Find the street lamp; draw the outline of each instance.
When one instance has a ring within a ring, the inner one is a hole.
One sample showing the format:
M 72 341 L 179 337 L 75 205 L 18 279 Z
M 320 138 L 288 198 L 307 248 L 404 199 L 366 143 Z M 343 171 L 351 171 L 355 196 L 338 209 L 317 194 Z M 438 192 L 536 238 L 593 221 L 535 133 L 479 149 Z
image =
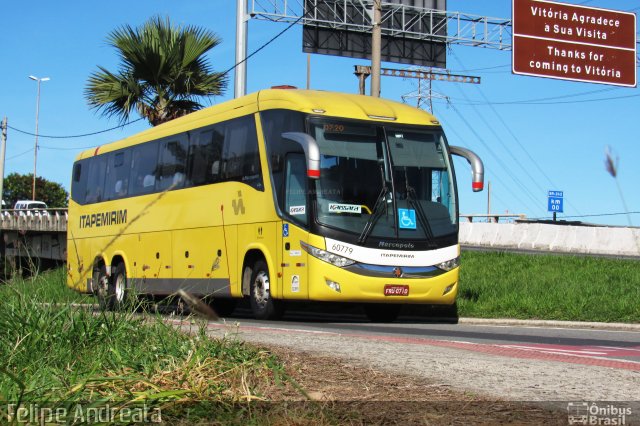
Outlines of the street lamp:
M 32 200 L 35 200 L 36 184 L 36 169 L 37 163 L 38 141 L 38 128 L 39 114 L 40 92 L 40 82 L 51 80 L 49 77 L 39 78 L 31 75 L 28 77 L 32 80 L 37 81 L 38 85 L 37 86 L 36 114 L 35 135 L 34 161 L 34 167 L 32 189 Z

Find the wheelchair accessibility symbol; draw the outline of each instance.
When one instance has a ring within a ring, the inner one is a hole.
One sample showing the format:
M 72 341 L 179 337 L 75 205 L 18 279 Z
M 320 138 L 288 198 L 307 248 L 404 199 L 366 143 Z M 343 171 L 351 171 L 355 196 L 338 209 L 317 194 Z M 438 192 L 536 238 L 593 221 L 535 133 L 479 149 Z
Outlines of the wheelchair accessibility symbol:
M 417 229 L 416 222 L 416 215 L 415 210 L 411 209 L 398 209 L 399 221 L 399 225 L 400 229 Z

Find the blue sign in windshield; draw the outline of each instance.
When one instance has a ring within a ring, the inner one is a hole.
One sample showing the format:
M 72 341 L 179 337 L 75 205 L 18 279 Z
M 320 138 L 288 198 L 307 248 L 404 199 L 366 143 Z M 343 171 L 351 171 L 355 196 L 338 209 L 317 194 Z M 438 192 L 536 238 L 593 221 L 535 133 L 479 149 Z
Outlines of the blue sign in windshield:
M 414 209 L 402 209 L 398 209 L 399 225 L 400 229 L 417 229 L 416 220 L 416 213 Z

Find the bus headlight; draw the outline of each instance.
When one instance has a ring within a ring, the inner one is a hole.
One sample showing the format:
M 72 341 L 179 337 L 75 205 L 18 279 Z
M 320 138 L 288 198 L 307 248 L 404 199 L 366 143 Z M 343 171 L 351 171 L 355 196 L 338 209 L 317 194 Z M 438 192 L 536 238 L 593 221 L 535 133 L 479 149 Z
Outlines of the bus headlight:
M 301 247 L 308 253 L 312 256 L 326 262 L 339 267 L 344 267 L 349 266 L 355 263 L 355 261 L 326 251 L 315 247 L 305 243 L 301 241 Z
M 448 272 L 457 267 L 460 265 L 460 257 L 456 257 L 456 258 L 443 262 L 434 266 L 438 268 Z
M 340 284 L 334 281 L 327 279 L 325 279 L 327 285 L 333 290 L 339 293 L 341 293 L 341 288 Z

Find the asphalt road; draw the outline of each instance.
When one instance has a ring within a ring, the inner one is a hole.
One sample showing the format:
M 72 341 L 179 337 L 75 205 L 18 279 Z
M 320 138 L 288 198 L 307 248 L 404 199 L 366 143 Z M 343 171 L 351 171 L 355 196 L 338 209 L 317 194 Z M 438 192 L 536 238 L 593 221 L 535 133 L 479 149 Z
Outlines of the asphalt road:
M 236 310 L 233 316 L 206 324 L 210 336 L 244 340 L 262 345 L 284 347 L 294 351 L 341 358 L 362 366 L 410 375 L 434 384 L 513 401 L 616 401 L 633 403 L 634 414 L 640 413 L 640 326 L 619 324 L 615 327 L 609 324 L 492 320 L 492 324 L 472 319 L 460 319 L 460 323 L 443 322 L 431 317 L 405 316 L 393 323 L 379 324 L 369 322 L 358 307 L 333 308 L 324 306 L 317 310 L 313 305 L 300 305 L 290 310 L 282 321 L 255 321 L 246 307 Z M 198 326 L 191 321 L 175 318 L 169 321 L 188 330 Z
M 631 363 L 640 371 L 640 326 L 629 326 L 629 330 L 610 330 L 607 324 L 592 324 L 583 328 L 574 323 L 552 322 L 542 325 L 538 322 L 521 322 L 525 325 L 515 325 L 508 321 L 493 320 L 494 324 L 489 325 L 463 319 L 457 324 L 432 318 L 416 316 L 401 316 L 397 322 L 384 324 L 370 323 L 362 313 L 355 307 L 340 309 L 330 307 L 331 313 L 322 312 L 319 307 L 302 305 L 289 311 L 282 321 L 259 321 L 252 319 L 248 309 L 241 307 L 226 321 L 237 321 L 240 327 L 288 330 L 292 333 L 316 332 L 384 339 L 389 338 L 423 341 L 434 341 L 470 344 L 469 347 L 492 347 L 502 355 L 509 356 L 511 352 L 518 354 L 523 351 L 544 355 L 554 354 L 565 357 L 578 357 L 587 360 L 613 360 Z

